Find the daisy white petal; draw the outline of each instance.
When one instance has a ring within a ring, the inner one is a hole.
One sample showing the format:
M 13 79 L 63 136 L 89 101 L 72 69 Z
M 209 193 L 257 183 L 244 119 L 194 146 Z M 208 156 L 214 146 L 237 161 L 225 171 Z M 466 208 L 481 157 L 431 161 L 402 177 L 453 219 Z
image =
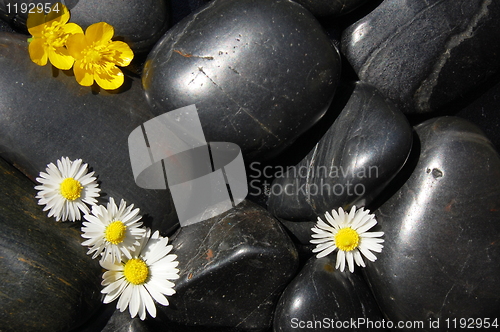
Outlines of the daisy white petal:
M 364 266 L 366 266 L 362 257 L 361 252 L 360 254 L 359 250 L 355 249 L 354 251 L 353 249 L 354 259 L 355 261 L 358 266 L 366 267 Z
M 118 296 L 118 300 L 116 308 L 120 310 L 120 312 L 122 312 L 126 310 L 131 300 L 132 295 L 132 291 L 133 285 L 129 283 L 125 283 L 125 285 L 126 285 L 121 294 L 115 294 Z
M 57 221 L 64 221 L 68 220 L 73 221 L 81 219 L 81 211 L 85 214 L 89 212 L 87 204 L 92 205 L 96 204 L 96 197 L 99 197 L 100 190 L 95 177 L 92 177 L 93 173 L 88 173 L 87 164 L 83 164 L 81 159 L 72 161 L 67 157 L 63 157 L 56 161 L 57 166 L 52 163 L 48 164 L 46 168 L 46 172 L 40 172 L 39 177 L 35 179 L 42 184 L 34 187 L 38 192 L 37 197 L 39 205 L 45 205 L 42 211 L 48 211 L 48 217 L 54 216 Z
M 103 260 L 109 260 L 112 262 L 120 262 L 123 256 L 128 258 L 132 258 L 132 254 L 140 244 L 139 240 L 146 231 L 142 227 L 141 217 L 138 215 L 139 209 L 132 210 L 133 204 L 126 208 L 126 202 L 122 199 L 118 209 L 113 198 L 111 197 L 106 207 L 102 206 L 96 206 L 92 208 L 91 214 L 83 216 L 88 221 L 83 223 L 82 232 L 82 237 L 88 239 L 81 244 L 90 247 L 88 254 L 93 254 L 93 259 L 101 255 Z
M 313 252 L 323 251 L 323 250 L 333 246 L 335 246 L 336 245 L 332 242 L 327 242 L 329 243 L 325 243 L 319 244 L 315 249 L 314 247 Z
M 340 249 L 337 253 L 337 257 L 336 268 L 340 269 L 341 272 L 343 272 L 345 268 L 345 251 L 341 250 Z
M 383 247 L 384 240 L 380 238 L 385 234 L 382 232 L 368 232 L 377 222 L 374 215 L 368 213 L 371 211 L 360 208 L 358 211 L 354 205 L 349 212 L 344 211 L 340 206 L 337 211 L 333 210 L 325 213 L 325 223 L 319 216 L 316 226 L 310 230 L 314 231 L 309 242 L 316 245 L 313 251 L 319 259 L 337 250 L 336 268 L 343 272 L 347 264 L 350 272 L 353 272 L 355 265 L 366 267 L 362 255 L 371 261 L 375 261 L 376 257 L 372 252 L 381 252 Z
M 169 305 L 168 299 L 166 298 L 164 294 L 163 294 L 159 291 L 153 285 L 153 283 L 150 283 L 150 285 L 145 285 L 145 287 L 151 295 L 155 301 L 162 305 L 167 306 Z
M 319 258 L 324 257 L 328 255 L 333 252 L 336 248 L 334 245 L 332 246 L 327 248 L 320 252 L 317 256 Z
M 102 284 L 106 286 L 101 292 L 107 295 L 104 300 L 108 303 L 118 298 L 117 308 L 122 312 L 128 308 L 132 318 L 138 316 L 143 321 L 148 313 L 152 317 L 156 317 L 155 301 L 163 305 L 168 305 L 169 303 L 166 297 L 175 294 L 174 283 L 169 280 L 179 279 L 177 266 L 176 255 L 170 254 L 172 246 L 168 244 L 168 238 L 162 238 L 157 231 L 151 236 L 151 229 L 146 229 L 138 240 L 139 246 L 132 254 L 132 258 L 122 257 L 120 262 L 101 261 L 101 266 L 109 270 L 103 274 L 103 280 Z M 113 212 L 131 213 L 132 209 L 122 209 L 118 208 Z
M 347 251 L 345 255 L 346 255 L 346 259 L 348 264 L 349 270 L 352 274 L 354 271 L 354 259 L 352 251 Z
M 145 287 L 141 287 L 137 289 L 139 289 L 140 295 L 147 310 L 151 316 L 151 317 L 155 318 L 156 316 L 156 307 L 152 298 L 148 291 L 147 291 Z M 140 319 L 144 320 L 145 318 L 145 310 L 144 313 L 144 317 Z

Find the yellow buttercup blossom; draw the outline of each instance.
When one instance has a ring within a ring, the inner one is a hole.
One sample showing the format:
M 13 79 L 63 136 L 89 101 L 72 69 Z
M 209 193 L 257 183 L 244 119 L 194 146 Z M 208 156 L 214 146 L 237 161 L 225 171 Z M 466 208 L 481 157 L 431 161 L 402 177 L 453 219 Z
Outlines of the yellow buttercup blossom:
M 57 68 L 64 70 L 70 69 L 74 63 L 74 59 L 68 52 L 65 46 L 68 37 L 74 34 L 80 34 L 84 32 L 81 27 L 74 23 L 67 23 L 70 17 L 67 7 L 60 3 L 56 3 L 51 7 L 51 11 L 46 15 L 42 12 L 29 13 L 27 21 L 28 32 L 33 36 L 30 38 L 29 51 L 30 57 L 33 62 L 41 66 L 46 65 L 48 60 Z
M 81 86 L 92 86 L 94 79 L 101 88 L 110 90 L 120 87 L 124 81 L 124 76 L 121 70 L 117 66 L 123 67 L 129 65 L 134 56 L 133 52 L 125 42 L 117 41 L 110 41 L 114 34 L 114 28 L 110 25 L 104 22 L 100 22 L 92 25 L 87 28 L 84 34 L 76 34 L 69 37 L 66 43 L 69 52 L 76 60 L 73 68 L 76 80 Z

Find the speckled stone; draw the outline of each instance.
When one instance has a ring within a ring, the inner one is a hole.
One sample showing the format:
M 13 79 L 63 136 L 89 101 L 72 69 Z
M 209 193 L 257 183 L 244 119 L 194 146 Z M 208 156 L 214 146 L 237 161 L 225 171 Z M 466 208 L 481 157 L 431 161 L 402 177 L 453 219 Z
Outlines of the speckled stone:
M 391 99 L 406 113 L 424 113 L 438 110 L 448 103 L 465 94 L 499 69 L 498 55 L 500 51 L 500 2 L 493 0 L 470 0 L 436 1 L 418 0 L 412 1 L 386 0 L 369 14 L 345 30 L 342 37 L 342 51 L 361 79 L 376 86 L 385 96 Z
M 340 75 L 340 55 L 313 15 L 296 3 L 286 0 L 214 0 L 191 14 L 170 30 L 158 43 L 149 55 L 144 68 L 142 79 L 147 99 L 155 113 L 159 114 L 192 104 L 196 105 L 207 141 L 224 141 L 236 143 L 241 147 L 245 160 L 269 158 L 275 156 L 320 119 L 330 105 Z
M 171 326 L 171 322 L 191 327 L 199 327 L 204 331 L 210 328 L 220 331 L 265 331 L 270 327 L 275 306 L 279 296 L 298 268 L 298 255 L 293 243 L 276 220 L 267 211 L 253 203 L 245 200 L 234 208 L 217 217 L 195 224 L 181 228 L 172 241 L 173 249 L 178 256 L 180 277 L 175 283 L 176 294 L 170 297 L 168 307 L 158 306 L 158 320 L 166 327 Z
M 500 201 L 500 157 L 491 144 L 477 127 L 462 119 L 455 117 L 442 117 L 426 121 L 415 128 L 421 145 L 414 147 L 418 161 L 408 163 L 408 169 L 404 169 L 401 174 L 410 174 L 398 191 L 375 212 L 385 240 L 384 247 L 376 262 L 368 265 L 364 270 L 377 300 L 383 312 L 391 321 L 435 320 L 440 319 L 442 330 L 446 327 L 444 319 L 479 317 L 497 317 L 500 309 Z
M 66 156 L 73 160 L 80 158 L 90 166 L 98 177 L 103 196 L 103 203 L 107 202 L 109 197 L 114 197 L 118 202 L 122 198 L 140 208 L 145 222 L 167 234 L 178 226 L 177 218 L 169 192 L 165 190 L 148 190 L 140 188 L 135 184 L 131 167 L 128 146 L 128 136 L 135 128 L 153 117 L 144 98 L 139 82 L 127 78 L 125 84 L 119 91 L 107 92 L 102 90 L 98 92 L 89 87 L 81 87 L 73 77 L 62 71 L 55 70 L 49 65 L 41 67 L 31 62 L 28 52 L 26 38 L 22 34 L 0 33 L 0 128 L 0 156 L 6 159 L 33 180 L 37 177 L 40 171 L 45 171 L 46 165 Z

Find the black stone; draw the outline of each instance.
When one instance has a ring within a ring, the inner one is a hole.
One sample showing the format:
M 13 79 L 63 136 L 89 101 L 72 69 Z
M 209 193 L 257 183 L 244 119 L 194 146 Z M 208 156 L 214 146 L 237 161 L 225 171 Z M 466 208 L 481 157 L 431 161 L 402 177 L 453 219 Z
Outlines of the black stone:
M 438 110 L 448 103 L 467 92 L 499 69 L 498 55 L 500 51 L 500 2 L 492 0 L 475 0 L 433 1 L 419 0 L 411 1 L 385 0 L 379 7 L 344 31 L 342 39 L 342 50 L 362 81 L 374 84 L 385 96 L 393 100 L 404 113 L 424 113 Z
M 71 332 L 91 332 L 102 331 L 108 324 L 108 322 L 111 327 L 111 317 L 115 314 L 116 308 L 115 310 L 115 305 L 111 304 L 107 304 L 101 306 L 84 324 L 79 327 L 75 329 L 71 330 Z
M 306 221 L 298 222 L 290 221 L 282 219 L 279 219 L 280 222 L 295 243 L 299 243 L 305 245 L 310 245 L 311 235 L 314 233 L 310 230 L 316 225 L 316 221 Z
M 81 244 L 82 240 L 79 228 L 72 223 L 57 223 L 53 218 L 47 218 L 35 198 L 34 184 L 16 169 L 0 158 L 0 321 L 0 331 L 65 331 L 83 324 L 101 305 L 101 268 L 97 261 L 86 255 L 86 250 Z
M 114 197 L 118 201 L 122 198 L 140 208 L 145 221 L 152 221 L 155 228 L 167 233 L 174 230 L 178 223 L 169 192 L 162 190 L 148 190 L 138 187 L 135 183 L 132 172 L 128 148 L 128 136 L 135 128 L 153 117 L 149 110 L 138 82 L 131 79 L 127 80 L 121 91 L 108 92 L 104 91 L 96 92 L 89 87 L 81 87 L 73 77 L 62 71 L 54 70 L 49 66 L 40 67 L 30 61 L 25 36 L 15 34 L 1 33 L 0 38 L 0 104 L 0 154 L 34 181 L 40 171 L 45 171 L 46 165 L 57 160 L 63 156 L 67 156 L 72 160 L 80 158 L 96 172 L 103 193 L 108 196 L 102 198 L 105 203 L 109 197 Z
M 14 30 L 5 22 L 0 20 L 0 32 L 14 32 Z
M 349 331 L 372 331 L 367 324 L 382 321 L 383 316 L 367 284 L 360 275 L 348 272 L 341 272 L 335 269 L 336 255 L 330 255 L 319 259 L 312 257 L 300 272 L 287 287 L 283 293 L 277 306 L 273 323 L 275 332 L 336 330 Z
M 131 318 L 130 314 L 128 310 L 121 312 L 119 310 L 115 310 L 109 321 L 101 332 L 148 332 L 153 331 L 148 327 L 144 321 L 142 321 L 137 317 Z M 112 302 L 114 303 L 108 304 L 113 307 L 117 302 Z
M 108 0 L 104 1 L 96 0 L 66 0 L 65 4 L 70 11 L 71 17 L 69 21 L 80 25 L 84 30 L 92 24 L 100 22 L 105 22 L 113 26 L 115 30 L 115 38 L 118 37 L 129 44 L 132 49 L 137 52 L 144 52 L 149 51 L 163 34 L 167 31 L 168 27 L 170 13 L 168 8 L 169 4 L 169 0 Z M 11 9 L 11 15 L 0 15 L 0 17 L 8 22 L 17 29 L 27 33 L 26 22 L 28 16 L 27 12 L 23 13 L 20 9 L 21 3 L 43 3 L 41 4 L 49 3 L 53 4 L 59 1 L 51 0 L 9 0 L 0 2 L 0 11 L 7 13 Z M 19 13 L 13 13 L 14 3 L 18 5 Z M 9 9 L 6 4 L 11 4 Z
M 459 110 L 456 115 L 476 124 L 485 134 L 495 147 L 497 151 L 500 151 L 500 114 L 499 110 L 500 90 L 500 75 L 496 75 L 491 83 L 487 86 L 480 87 L 476 94 L 478 94 L 474 100 L 467 105 L 463 101 L 454 105 L 453 110 Z
M 329 16 L 339 16 L 350 12 L 361 5 L 368 0 L 303 0 L 292 0 L 302 5 L 307 9 L 314 15 L 318 17 Z
M 288 220 L 301 221 L 312 221 L 326 212 L 339 207 L 348 208 L 353 205 L 368 205 L 399 171 L 405 162 L 410 151 L 412 143 L 412 130 L 406 118 L 392 103 L 388 101 L 371 85 L 358 82 L 348 102 L 338 117 L 320 141 L 302 161 L 289 169 L 289 172 L 277 177 L 271 186 L 268 208 L 275 216 Z
M 214 0 L 191 14 L 170 30 L 158 43 L 149 55 L 144 68 L 143 83 L 147 98 L 155 113 L 159 114 L 192 104 L 196 104 L 207 141 L 226 141 L 239 144 L 246 159 L 266 158 L 276 155 L 321 118 L 330 104 L 339 79 L 340 59 L 338 52 L 313 16 L 301 6 L 290 1 L 280 0 Z
M 271 325 L 273 311 L 279 296 L 298 268 L 298 256 L 294 245 L 279 224 L 267 211 L 253 203 L 245 200 L 234 208 L 217 217 L 180 229 L 172 243 L 179 262 L 180 278 L 175 283 L 176 294 L 169 298 L 170 306 L 158 306 L 158 320 L 163 322 L 164 329 L 172 325 L 170 321 L 190 327 L 201 327 L 201 332 L 211 328 L 217 331 L 266 331 Z
M 425 321 L 425 328 L 430 331 L 429 320 L 440 320 L 441 328 L 446 329 L 445 319 L 497 317 L 500 310 L 500 240 L 500 157 L 491 144 L 477 127 L 462 119 L 455 117 L 443 117 L 428 120 L 415 128 L 420 142 L 420 150 L 416 147 L 417 162 L 411 163 L 413 169 L 403 169 L 401 174 L 407 172 L 411 174 L 401 188 L 375 212 L 385 239 L 384 247 L 376 262 L 368 264 L 365 271 L 375 296 L 383 312 L 392 321 Z

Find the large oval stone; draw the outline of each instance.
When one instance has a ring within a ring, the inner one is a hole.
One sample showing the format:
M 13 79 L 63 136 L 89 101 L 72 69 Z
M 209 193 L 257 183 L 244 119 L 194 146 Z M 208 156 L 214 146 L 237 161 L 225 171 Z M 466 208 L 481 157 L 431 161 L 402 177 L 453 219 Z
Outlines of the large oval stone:
M 500 2 L 493 0 L 469 0 L 437 1 L 417 0 L 413 1 L 385 0 L 379 7 L 344 31 L 342 38 L 342 50 L 362 81 L 374 84 L 385 96 L 391 99 L 406 113 L 423 113 L 437 110 L 447 103 L 464 94 L 498 70 L 500 63 L 497 58 L 500 51 Z
M 35 198 L 36 192 L 33 188 L 34 184 L 17 170 L 0 158 L 0 313 L 0 331 L 65 331 L 77 327 L 87 320 L 101 304 L 101 268 L 97 261 L 86 255 L 86 250 L 81 244 L 82 240 L 79 229 L 71 223 L 57 223 L 53 218 L 47 218 Z
M 226 141 L 239 144 L 246 159 L 265 158 L 275 155 L 320 119 L 330 104 L 339 78 L 340 58 L 337 50 L 314 17 L 300 5 L 287 0 L 215 0 L 191 14 L 169 31 L 158 43 L 148 57 L 143 74 L 143 84 L 147 98 L 155 113 L 159 114 L 192 104 L 196 105 L 207 141 Z
M 161 324 L 159 329 L 178 324 L 184 327 L 183 331 L 188 327 L 200 327 L 200 331 L 267 331 L 271 325 L 274 308 L 283 289 L 292 278 L 298 267 L 298 255 L 293 243 L 279 224 L 266 210 L 246 200 L 234 208 L 215 218 L 181 228 L 171 243 L 179 260 L 180 278 L 174 282 L 176 293 L 169 298 L 169 307 L 158 306 L 159 314 L 157 320 Z
M 40 171 L 45 171 L 46 165 L 57 160 L 64 155 L 73 160 L 80 158 L 92 168 L 98 176 L 105 203 L 110 196 L 118 200 L 122 198 L 140 208 L 146 222 L 154 221 L 155 228 L 166 233 L 173 230 L 178 223 L 170 196 L 167 191 L 148 190 L 140 188 L 135 184 L 131 167 L 128 146 L 128 136 L 135 128 L 153 117 L 149 110 L 138 81 L 128 80 L 120 92 L 93 91 L 90 87 L 81 87 L 73 77 L 65 72 L 54 70 L 50 66 L 40 67 L 30 61 L 25 36 L 7 33 L 0 33 L 0 128 L 0 155 L 8 160 L 33 180 L 37 177 Z
M 277 306 L 274 319 L 274 331 L 278 332 L 335 330 L 350 331 L 370 331 L 367 327 L 370 322 L 381 321 L 383 316 L 367 284 L 360 275 L 348 272 L 341 272 L 335 269 L 336 255 L 330 255 L 319 259 L 315 257 L 310 258 L 300 272 L 287 287 L 283 293 Z
M 449 327 L 453 327 L 452 319 L 471 318 L 498 317 L 500 305 L 500 208 L 500 157 L 479 129 L 467 121 L 454 117 L 443 117 L 429 120 L 416 127 L 421 146 L 418 161 L 406 182 L 394 195 L 375 212 L 385 239 L 384 248 L 375 263 L 371 263 L 364 269 L 383 312 L 393 321 L 421 320 L 426 322 L 424 327 L 429 328 L 429 320 L 440 320 L 441 329 L 447 328 L 445 319 L 449 319 Z
M 412 130 L 405 116 L 375 88 L 369 84 L 358 82 L 348 102 L 331 127 L 303 160 L 296 165 L 288 168 L 287 172 L 273 172 L 277 176 L 270 188 L 270 197 L 268 201 L 268 208 L 275 216 L 288 220 L 315 220 L 317 216 L 340 206 L 347 208 L 355 204 L 363 206 L 369 204 L 397 173 L 405 163 L 412 145 Z
M 100 22 L 105 22 L 113 26 L 115 30 L 115 37 L 120 37 L 123 41 L 127 42 L 132 49 L 137 52 L 144 52 L 149 50 L 167 30 L 170 13 L 169 8 L 169 0 L 106 0 L 105 2 L 97 0 L 66 0 L 65 4 L 69 8 L 71 15 L 70 21 L 79 25 L 85 30 L 88 26 Z M 54 4 L 59 1 L 53 0 L 7 0 L 0 2 L 0 9 L 10 15 L 0 15 L 0 18 L 6 20 L 13 26 L 22 31 L 27 32 L 26 23 L 28 13 L 21 10 L 21 4 L 28 4 L 28 9 L 31 3 L 36 4 L 41 3 L 44 7 L 46 3 Z

